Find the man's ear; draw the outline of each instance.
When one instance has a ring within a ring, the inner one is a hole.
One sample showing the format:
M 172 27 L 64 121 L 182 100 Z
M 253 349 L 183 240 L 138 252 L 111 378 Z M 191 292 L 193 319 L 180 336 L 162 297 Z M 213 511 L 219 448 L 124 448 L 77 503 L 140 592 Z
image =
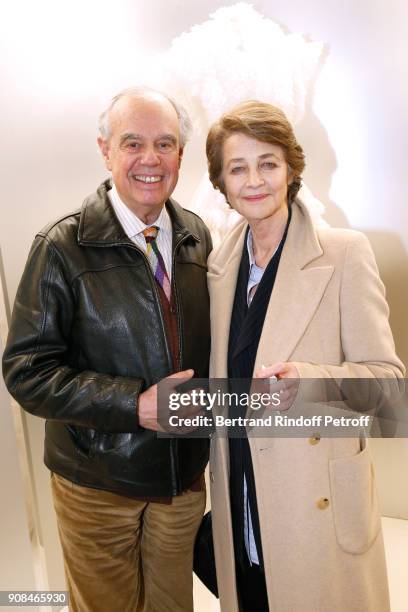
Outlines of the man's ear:
M 180 168 L 183 155 L 184 150 L 185 149 L 181 148 L 179 150 L 179 168 Z
M 108 142 L 101 137 L 97 137 L 97 142 L 101 152 L 107 169 L 111 170 L 110 154 L 110 150 Z

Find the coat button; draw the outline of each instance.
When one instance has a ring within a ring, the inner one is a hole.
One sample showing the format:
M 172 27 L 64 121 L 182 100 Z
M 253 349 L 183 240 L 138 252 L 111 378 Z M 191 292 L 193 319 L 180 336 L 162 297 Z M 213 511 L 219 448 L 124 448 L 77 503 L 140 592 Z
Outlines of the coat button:
M 330 503 L 328 498 L 320 498 L 316 503 L 317 507 L 322 510 L 326 509 L 329 505 L 329 503 Z
M 210 473 L 210 479 L 211 483 L 214 483 L 214 475 L 212 471 Z
M 314 445 L 318 444 L 319 443 L 321 438 L 320 434 L 315 434 L 315 435 L 309 438 L 309 444 Z

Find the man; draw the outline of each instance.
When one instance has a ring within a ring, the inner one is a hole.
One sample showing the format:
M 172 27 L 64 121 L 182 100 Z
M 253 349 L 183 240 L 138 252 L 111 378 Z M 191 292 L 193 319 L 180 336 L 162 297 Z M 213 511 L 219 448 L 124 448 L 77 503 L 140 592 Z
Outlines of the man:
M 208 375 L 209 325 L 206 260 L 211 248 L 210 234 L 199 217 L 169 199 L 176 185 L 183 151 L 190 123 L 184 111 L 170 99 L 155 90 L 135 89 L 119 93 L 101 117 L 98 143 L 112 179 L 103 183 L 94 194 L 86 199 L 81 209 L 46 227 L 35 239 L 16 298 L 3 365 L 5 379 L 11 393 L 28 412 L 46 418 L 45 463 L 49 467 L 71 601 L 69 610 L 82 612 L 127 611 L 192 611 L 192 555 L 194 539 L 204 511 L 205 493 L 202 476 L 208 457 L 207 440 L 157 438 L 157 382 L 173 374 L 175 384 L 181 379 Z

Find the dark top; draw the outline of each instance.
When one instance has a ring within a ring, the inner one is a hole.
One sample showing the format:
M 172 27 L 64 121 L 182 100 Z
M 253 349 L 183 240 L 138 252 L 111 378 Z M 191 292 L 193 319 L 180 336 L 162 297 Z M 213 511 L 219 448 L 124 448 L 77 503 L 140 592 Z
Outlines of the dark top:
M 268 306 L 273 288 L 291 217 L 290 210 L 285 231 L 279 246 L 267 266 L 249 307 L 247 303 L 247 288 L 249 273 L 249 259 L 246 245 L 247 231 L 239 270 L 230 327 L 228 354 L 228 375 L 231 392 L 249 393 L 257 351 Z M 244 494 L 243 490 L 244 474 L 247 482 L 247 495 L 250 508 L 255 541 L 261 567 L 263 567 L 262 551 L 256 495 L 256 484 L 254 479 L 251 455 L 246 428 L 235 428 L 229 432 L 230 466 L 230 493 L 235 555 L 236 562 L 243 566 L 243 556 L 246 552 L 244 542 Z M 230 416 L 245 416 L 246 407 L 230 405 Z

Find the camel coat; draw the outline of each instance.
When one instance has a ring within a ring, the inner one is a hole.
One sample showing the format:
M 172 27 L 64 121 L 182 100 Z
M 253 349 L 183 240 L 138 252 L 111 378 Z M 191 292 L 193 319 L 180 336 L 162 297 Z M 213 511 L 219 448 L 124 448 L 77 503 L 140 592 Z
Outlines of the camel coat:
M 384 552 L 372 462 L 366 440 L 351 438 L 323 438 L 319 440 L 299 438 L 250 438 L 270 612 L 388 612 L 389 602 Z M 292 206 L 292 217 L 258 348 L 254 371 L 280 361 L 294 361 L 302 378 L 402 377 L 405 369 L 395 353 L 383 288 L 368 240 L 360 232 L 330 228 L 315 228 L 307 210 L 297 199 Z M 230 321 L 247 223 L 243 219 L 231 231 L 220 247 L 210 255 L 208 276 L 211 301 L 212 337 L 211 377 L 227 378 L 227 353 Z M 219 433 L 213 437 L 210 459 L 210 480 L 214 541 L 218 583 L 222 612 L 238 612 L 229 493 L 229 452 L 227 439 Z

